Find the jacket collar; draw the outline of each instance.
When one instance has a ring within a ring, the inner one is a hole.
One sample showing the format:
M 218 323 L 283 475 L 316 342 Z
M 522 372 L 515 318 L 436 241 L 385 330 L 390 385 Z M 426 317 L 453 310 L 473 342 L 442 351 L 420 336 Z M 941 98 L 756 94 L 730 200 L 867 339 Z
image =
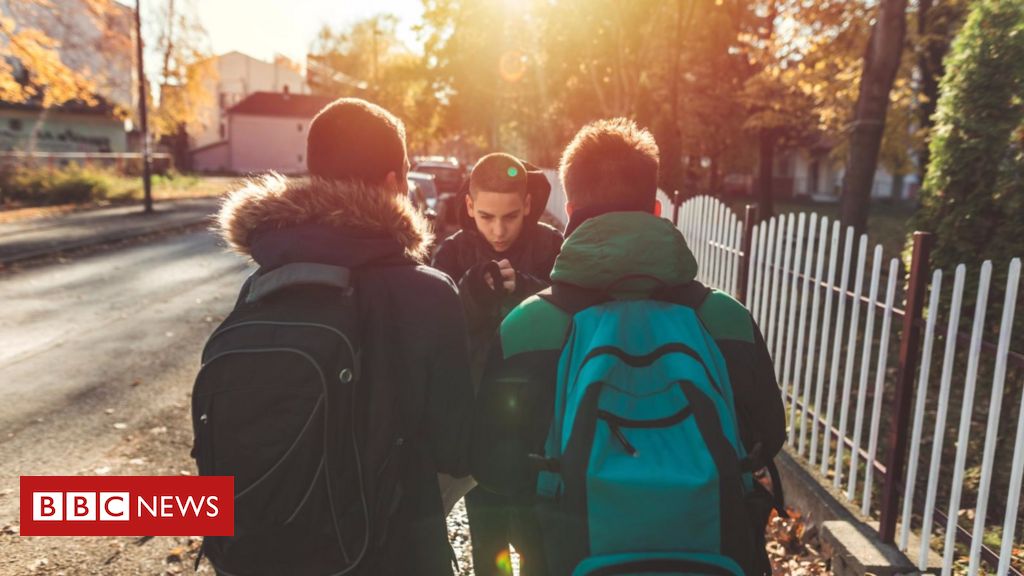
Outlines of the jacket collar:
M 316 179 L 289 179 L 273 172 L 247 181 L 224 200 L 217 219 L 220 234 L 232 249 L 252 258 L 254 240 L 262 234 L 292 228 L 310 227 L 331 229 L 362 237 L 385 237 L 396 243 L 407 258 L 419 261 L 425 261 L 433 237 L 427 221 L 412 205 L 406 196 L 359 182 Z

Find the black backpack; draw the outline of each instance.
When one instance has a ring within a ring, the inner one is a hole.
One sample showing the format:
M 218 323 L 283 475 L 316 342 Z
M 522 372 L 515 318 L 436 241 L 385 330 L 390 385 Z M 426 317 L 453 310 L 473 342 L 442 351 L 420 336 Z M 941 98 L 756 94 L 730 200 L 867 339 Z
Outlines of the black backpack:
M 347 575 L 364 573 L 382 543 L 401 496 L 399 477 L 404 441 L 393 414 L 397 396 L 387 383 L 376 383 L 372 393 L 361 368 L 360 336 L 366 328 L 359 319 L 354 273 L 346 268 L 310 263 L 292 263 L 266 272 L 258 270 L 244 285 L 235 308 L 207 341 L 192 396 L 194 439 L 193 453 L 200 474 L 235 477 L 235 536 L 204 538 L 202 552 L 220 573 L 232 575 L 269 574 Z

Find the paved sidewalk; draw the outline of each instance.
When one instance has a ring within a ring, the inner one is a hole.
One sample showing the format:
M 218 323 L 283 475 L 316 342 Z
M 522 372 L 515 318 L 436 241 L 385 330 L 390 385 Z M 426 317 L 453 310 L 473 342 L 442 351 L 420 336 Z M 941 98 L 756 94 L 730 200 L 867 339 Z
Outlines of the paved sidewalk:
M 162 201 L 155 204 L 153 214 L 143 214 L 141 205 L 121 206 L 93 209 L 49 217 L 0 224 L 0 266 L 48 256 L 60 252 L 105 244 L 163 231 L 174 230 L 209 222 L 219 205 L 219 197 L 209 197 Z

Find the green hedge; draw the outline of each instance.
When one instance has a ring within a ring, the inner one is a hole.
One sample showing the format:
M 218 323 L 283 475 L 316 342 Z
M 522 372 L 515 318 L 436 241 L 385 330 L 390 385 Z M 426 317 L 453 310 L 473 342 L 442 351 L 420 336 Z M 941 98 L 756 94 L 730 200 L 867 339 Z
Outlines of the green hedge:
M 85 203 L 107 198 L 112 193 L 114 176 L 101 170 L 73 166 L 60 169 L 34 168 L 17 168 L 0 171 L 0 199 L 5 203 L 36 206 L 75 203 Z

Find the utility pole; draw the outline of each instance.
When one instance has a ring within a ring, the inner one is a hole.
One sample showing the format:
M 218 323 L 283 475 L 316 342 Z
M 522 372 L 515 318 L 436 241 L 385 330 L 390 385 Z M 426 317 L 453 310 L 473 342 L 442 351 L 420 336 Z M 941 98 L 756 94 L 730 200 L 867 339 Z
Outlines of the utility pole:
M 143 181 L 144 191 L 144 212 L 148 214 L 153 212 L 150 166 L 150 153 L 147 116 L 146 81 L 143 57 L 143 44 L 141 30 L 141 0 L 136 0 L 135 4 L 136 10 L 135 18 L 138 76 L 139 105 L 142 142 Z
M 379 83 L 378 68 L 379 64 L 378 59 L 378 36 L 379 32 L 378 27 L 378 19 L 376 16 L 373 21 L 372 36 L 372 48 L 373 52 L 372 69 L 372 84 L 373 82 L 372 92 L 375 98 L 377 97 L 379 89 Z

